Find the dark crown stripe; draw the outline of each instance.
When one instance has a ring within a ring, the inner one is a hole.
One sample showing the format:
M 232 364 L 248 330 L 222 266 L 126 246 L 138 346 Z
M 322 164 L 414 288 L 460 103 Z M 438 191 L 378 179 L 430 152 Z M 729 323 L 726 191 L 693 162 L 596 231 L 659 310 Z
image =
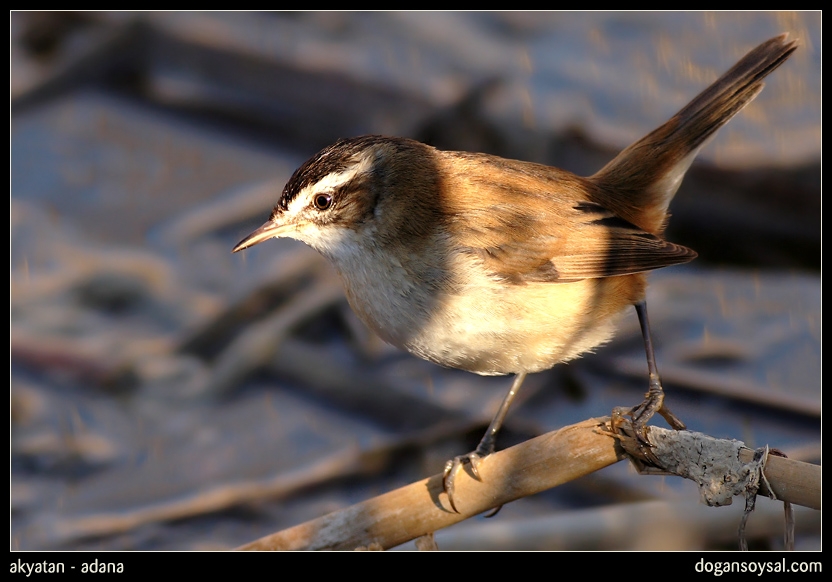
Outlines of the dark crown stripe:
M 346 170 L 355 160 L 355 155 L 366 149 L 371 144 L 384 140 L 383 136 L 373 135 L 368 135 L 355 138 L 340 139 L 322 150 L 301 165 L 294 173 L 284 188 L 278 203 L 274 208 L 273 215 L 287 209 L 289 205 L 303 189 L 318 182 L 328 175 Z

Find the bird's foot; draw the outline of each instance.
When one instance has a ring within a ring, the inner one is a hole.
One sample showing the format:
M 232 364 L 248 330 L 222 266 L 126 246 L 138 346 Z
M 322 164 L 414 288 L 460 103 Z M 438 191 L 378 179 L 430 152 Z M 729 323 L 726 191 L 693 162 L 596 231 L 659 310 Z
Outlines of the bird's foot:
M 457 456 L 446 463 L 444 470 L 443 483 L 451 508 L 457 513 L 459 513 L 454 501 L 455 481 L 456 476 L 459 471 L 466 463 L 470 465 L 471 472 L 477 480 L 481 480 L 479 475 L 478 466 L 483 456 L 476 451 L 466 454 Z
M 443 485 L 448 497 L 451 508 L 457 513 L 459 513 L 454 501 L 455 481 L 456 476 L 463 466 L 469 464 L 472 476 L 481 482 L 481 479 L 478 468 L 483 458 L 494 452 L 494 443 L 481 442 L 477 449 L 464 455 L 460 455 L 446 462 L 443 477 Z
M 664 405 L 664 392 L 659 380 L 651 377 L 650 386 L 642 403 L 631 408 L 616 408 L 613 412 L 613 419 L 619 422 L 625 415 L 630 417 L 635 437 L 645 446 L 650 446 L 647 437 L 647 423 L 656 413 L 660 414 L 674 430 L 686 430 L 686 425 Z

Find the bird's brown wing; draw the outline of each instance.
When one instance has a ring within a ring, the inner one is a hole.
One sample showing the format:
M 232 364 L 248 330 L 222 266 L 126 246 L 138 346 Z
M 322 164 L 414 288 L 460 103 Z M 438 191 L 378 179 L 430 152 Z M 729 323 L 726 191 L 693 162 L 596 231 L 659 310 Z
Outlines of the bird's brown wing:
M 456 187 L 457 200 L 444 203 L 455 239 L 468 252 L 479 257 L 487 270 L 502 279 L 519 283 L 536 281 L 547 282 L 563 282 L 638 273 L 690 261 L 697 256 L 693 250 L 667 241 L 628 222 L 592 200 L 592 186 L 584 179 L 553 168 L 485 156 L 465 157 L 468 167 L 464 188 Z M 463 199 L 458 196 L 461 191 L 467 193 Z

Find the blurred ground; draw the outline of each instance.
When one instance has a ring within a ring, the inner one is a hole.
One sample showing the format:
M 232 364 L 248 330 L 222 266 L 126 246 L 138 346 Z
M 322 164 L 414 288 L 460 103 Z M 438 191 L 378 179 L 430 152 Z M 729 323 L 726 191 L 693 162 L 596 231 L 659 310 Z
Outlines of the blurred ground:
M 10 345 L 11 359 L 11 549 L 226 549 L 440 471 L 446 459 L 473 448 L 510 381 L 441 369 L 387 347 L 363 328 L 346 306 L 337 278 L 317 254 L 292 241 L 274 241 L 233 257 L 231 246 L 264 220 L 295 166 L 338 137 L 372 133 L 406 135 L 449 149 L 484 151 L 592 174 L 621 148 L 661 123 L 757 43 L 786 30 L 802 41 L 801 49 L 768 79 L 764 92 L 707 146 L 674 200 L 669 238 L 700 251 L 699 261 L 651 275 L 650 314 L 671 406 L 695 431 L 777 447 L 805 461 L 820 462 L 820 161 L 821 13 L 14 13 L 10 15 L 11 47 Z M 615 341 L 591 356 L 529 379 L 498 446 L 639 401 L 647 382 L 635 316 L 630 314 Z M 691 483 L 636 475 L 622 463 L 580 481 L 504 507 L 497 521 L 520 526 L 541 515 L 577 516 L 616 504 L 697 499 Z M 563 535 L 536 530 L 534 549 L 734 548 L 733 540 L 717 535 L 650 536 L 601 545 L 590 531 L 576 548 Z M 819 515 L 798 518 L 798 548 L 820 547 Z M 777 548 L 782 536 L 776 523 L 753 540 L 758 548 Z M 471 547 L 449 539 L 445 548 Z

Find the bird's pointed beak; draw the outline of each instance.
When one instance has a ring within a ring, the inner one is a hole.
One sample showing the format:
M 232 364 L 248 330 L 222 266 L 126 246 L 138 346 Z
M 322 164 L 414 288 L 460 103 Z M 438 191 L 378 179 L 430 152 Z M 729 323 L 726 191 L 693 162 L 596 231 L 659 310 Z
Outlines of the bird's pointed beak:
M 237 244 L 231 252 L 235 253 L 250 247 L 272 238 L 279 237 L 287 230 L 286 225 L 276 223 L 270 220 L 251 233 Z

